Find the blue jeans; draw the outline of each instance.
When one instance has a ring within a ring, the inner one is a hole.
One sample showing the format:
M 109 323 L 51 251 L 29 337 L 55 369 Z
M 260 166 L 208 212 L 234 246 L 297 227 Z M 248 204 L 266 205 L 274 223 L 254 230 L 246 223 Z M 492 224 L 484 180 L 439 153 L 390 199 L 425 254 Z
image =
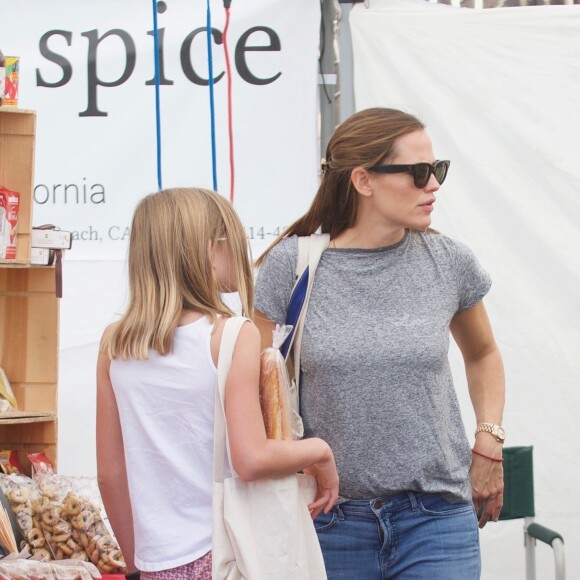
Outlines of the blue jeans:
M 481 570 L 479 536 L 476 514 L 472 503 L 450 503 L 437 494 L 406 492 L 369 500 L 354 500 L 345 502 L 336 507 L 328 514 L 321 513 L 314 521 L 322 549 L 329 580 L 425 580 L 479 580 Z

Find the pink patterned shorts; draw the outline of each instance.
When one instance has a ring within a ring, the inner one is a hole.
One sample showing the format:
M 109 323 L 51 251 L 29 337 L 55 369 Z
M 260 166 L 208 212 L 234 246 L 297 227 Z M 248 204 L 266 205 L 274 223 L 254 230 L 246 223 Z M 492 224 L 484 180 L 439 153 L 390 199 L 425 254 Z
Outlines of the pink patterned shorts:
M 154 572 L 141 572 L 140 576 L 141 580 L 212 580 L 211 576 L 212 560 L 212 555 L 211 551 L 202 557 L 190 563 L 175 568 Z

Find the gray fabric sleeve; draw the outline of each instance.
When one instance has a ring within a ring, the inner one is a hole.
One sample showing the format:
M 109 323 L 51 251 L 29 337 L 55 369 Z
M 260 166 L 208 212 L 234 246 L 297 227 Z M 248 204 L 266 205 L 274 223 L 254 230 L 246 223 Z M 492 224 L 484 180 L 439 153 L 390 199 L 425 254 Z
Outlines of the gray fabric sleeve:
M 285 324 L 286 314 L 292 289 L 294 285 L 297 260 L 298 244 L 296 236 L 284 239 L 271 250 L 260 267 L 257 275 L 255 293 L 255 308 L 264 314 L 272 321 L 279 324 Z
M 455 252 L 455 263 L 458 288 L 459 306 L 458 311 L 460 312 L 468 309 L 476 305 L 489 292 L 491 285 L 491 277 L 481 265 L 470 248 L 462 243 L 454 240 Z

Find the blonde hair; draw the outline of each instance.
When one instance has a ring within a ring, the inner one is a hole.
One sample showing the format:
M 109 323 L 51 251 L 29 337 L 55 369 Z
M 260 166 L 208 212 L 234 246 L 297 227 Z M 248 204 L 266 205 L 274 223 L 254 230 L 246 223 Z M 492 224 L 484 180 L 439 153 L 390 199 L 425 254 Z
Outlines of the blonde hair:
M 247 237 L 239 218 L 230 203 L 216 192 L 200 188 L 176 188 L 163 190 L 145 197 L 138 205 L 133 216 L 128 257 L 130 299 L 127 310 L 103 342 L 103 349 L 110 359 L 121 358 L 147 359 L 150 348 L 164 356 L 171 351 L 174 332 L 184 309 L 190 309 L 206 314 L 214 323 L 219 314 L 228 317 L 234 314 L 221 298 L 219 284 L 213 269 L 209 253 L 211 246 L 217 242 L 226 244 L 235 271 L 236 289 L 239 293 L 243 311 L 246 316 L 252 317 L 253 293 L 253 277 Z
M 336 128 L 328 143 L 326 151 L 326 162 L 321 183 L 312 204 L 307 212 L 284 231 L 264 252 L 257 260 L 256 265 L 260 266 L 268 252 L 285 237 L 294 235 L 305 236 L 315 233 L 320 226 L 322 233 L 329 233 L 332 239 L 355 224 L 358 211 L 359 196 L 351 180 L 352 170 L 357 167 L 369 168 L 395 156 L 397 143 L 397 139 L 418 129 L 424 129 L 424 124 L 414 116 L 396 109 L 377 107 L 363 110 L 352 115 Z

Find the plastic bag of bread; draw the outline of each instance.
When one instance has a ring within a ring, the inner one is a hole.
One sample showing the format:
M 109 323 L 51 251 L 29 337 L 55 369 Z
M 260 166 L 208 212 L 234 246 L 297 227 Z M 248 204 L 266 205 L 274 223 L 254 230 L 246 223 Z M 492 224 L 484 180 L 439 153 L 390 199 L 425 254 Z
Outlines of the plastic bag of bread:
M 33 478 L 33 483 L 31 491 L 31 498 L 33 511 L 34 537 L 32 532 L 28 538 L 31 548 L 32 554 L 41 557 L 42 561 L 54 560 L 59 549 L 56 544 L 66 543 L 71 535 L 71 526 L 65 519 L 62 511 L 62 500 L 64 493 L 63 485 L 57 474 L 50 470 L 36 472 Z M 40 539 L 38 536 L 38 530 L 42 535 Z
M 0 561 L 0 578 L 8 580 L 55 580 L 55 576 L 49 564 L 34 560 L 27 560 L 10 556 Z
M 0 487 L 9 504 L 21 534 L 15 533 L 15 538 L 18 546 L 21 550 L 26 544 L 30 544 L 30 538 L 39 542 L 39 545 L 44 545 L 44 540 L 42 532 L 38 529 L 38 522 L 35 522 L 33 517 L 32 496 L 32 479 L 24 475 L 18 474 L 14 474 L 6 475 L 0 474 Z
M 33 578 L 41 580 L 53 580 L 53 574 L 46 570 L 39 570 L 37 565 L 29 565 L 23 564 L 24 560 L 5 558 L 7 559 L 0 560 L 0 578 L 8 580 L 28 580 L 29 578 Z
M 33 558 L 29 559 L 13 558 L 0 560 L 0 578 L 7 580 L 91 580 L 103 577 L 91 563 L 70 560 L 57 563 L 55 562 L 42 562 Z
M 80 552 L 80 556 L 74 553 L 69 558 L 77 558 L 88 561 L 97 567 L 100 572 L 108 574 L 124 574 L 126 570 L 125 562 L 121 551 L 107 524 L 97 483 L 96 478 L 86 477 L 77 477 L 68 479 L 67 493 L 63 499 L 63 510 L 65 517 L 72 527 L 72 537 L 68 547 L 72 547 L 74 541 L 75 552 Z
M 90 561 L 101 573 L 125 573 L 125 563 L 119 547 L 106 525 L 101 514 L 100 498 L 94 478 L 76 478 L 59 476 L 49 472 L 40 472 L 35 475 L 33 483 L 33 510 L 43 532 L 47 548 L 54 559 L 59 561 L 66 560 Z
M 126 574 L 125 562 L 121 551 L 115 539 L 109 530 L 104 520 L 99 503 L 92 499 L 88 493 L 72 488 L 64 498 L 64 509 L 72 526 L 72 539 L 81 546 L 86 555 L 86 559 L 94 564 L 100 572 L 108 574 Z
M 288 440 L 292 439 L 290 383 L 285 361 L 281 353 L 280 348 L 291 331 L 293 326 L 283 325 L 276 325 L 273 335 L 273 342 L 272 347 L 266 348 L 261 355 L 260 384 L 260 402 L 266 430 L 267 437 L 271 439 Z
M 64 560 L 57 563 L 56 562 L 51 565 L 56 580 L 91 580 L 95 578 L 102 578 L 101 574 L 95 566 L 89 562 L 74 560 Z

